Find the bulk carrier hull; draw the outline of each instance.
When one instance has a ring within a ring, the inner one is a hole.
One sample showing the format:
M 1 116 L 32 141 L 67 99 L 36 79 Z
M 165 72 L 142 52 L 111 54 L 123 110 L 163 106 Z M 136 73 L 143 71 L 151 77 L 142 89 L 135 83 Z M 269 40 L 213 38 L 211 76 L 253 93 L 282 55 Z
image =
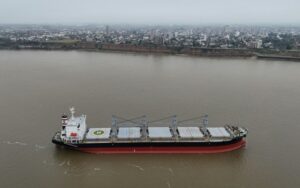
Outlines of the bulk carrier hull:
M 200 143 L 182 142 L 178 143 L 174 142 L 162 143 L 161 142 L 155 143 L 119 143 L 113 144 L 115 143 L 95 144 L 67 144 L 55 139 L 52 140 L 53 143 L 63 147 L 80 151 L 88 153 L 101 154 L 129 154 L 133 153 L 138 154 L 147 154 L 151 153 L 162 154 L 193 154 L 199 154 L 220 153 L 227 152 L 239 149 L 245 147 L 246 141 L 242 138 L 237 139 L 225 142 L 204 142 Z
M 159 153 L 163 154 L 184 153 L 219 153 L 226 152 L 242 148 L 246 145 L 245 139 L 248 132 L 246 128 L 228 125 L 217 127 L 208 127 L 208 115 L 202 116 L 202 124 L 190 121 L 192 119 L 177 121 L 176 116 L 172 116 L 171 123 L 164 123 L 160 120 L 156 121 L 146 121 L 145 116 L 128 120 L 122 117 L 120 122 L 117 117 L 113 115 L 112 122 L 112 126 L 104 128 L 88 128 L 86 125 L 86 115 L 74 116 L 75 110 L 71 108 L 71 115 L 70 119 L 66 114 L 62 115 L 62 126 L 60 131 L 56 132 L 52 139 L 54 144 L 67 148 L 89 153 L 105 154 L 136 153 Z M 187 121 L 191 122 L 189 124 L 185 123 Z M 157 122 L 155 126 L 153 122 Z

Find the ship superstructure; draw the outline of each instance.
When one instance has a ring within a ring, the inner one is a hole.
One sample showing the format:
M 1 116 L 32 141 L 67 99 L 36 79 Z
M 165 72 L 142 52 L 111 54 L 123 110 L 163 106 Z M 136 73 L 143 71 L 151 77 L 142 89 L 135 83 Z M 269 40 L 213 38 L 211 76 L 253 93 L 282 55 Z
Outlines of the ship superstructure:
M 245 138 L 248 132 L 246 128 L 228 125 L 217 127 L 208 127 L 208 115 L 201 116 L 202 122 L 192 122 L 195 118 L 181 121 L 177 121 L 177 116 L 173 116 L 155 121 L 147 121 L 146 116 L 143 116 L 131 119 L 127 119 L 115 116 L 112 117 L 112 123 L 111 127 L 101 128 L 87 128 L 86 123 L 86 115 L 75 116 L 75 109 L 70 107 L 71 116 L 69 117 L 65 114 L 62 115 L 62 123 L 61 130 L 56 133 L 52 140 L 53 143 L 70 148 L 92 153 L 213 153 L 231 151 L 245 146 Z M 166 119 L 171 120 L 168 122 L 162 121 Z

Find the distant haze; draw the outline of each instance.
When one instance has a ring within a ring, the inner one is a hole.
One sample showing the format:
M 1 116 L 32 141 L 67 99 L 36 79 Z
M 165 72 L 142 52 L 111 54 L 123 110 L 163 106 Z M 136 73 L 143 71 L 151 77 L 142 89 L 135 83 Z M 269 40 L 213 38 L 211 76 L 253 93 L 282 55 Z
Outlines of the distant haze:
M 142 0 L 0 0 L 0 24 L 14 23 L 18 24 L 22 23 L 29 24 L 80 24 L 85 23 L 108 24 L 216 24 L 220 23 L 231 24 L 300 24 L 300 0 L 205 0 L 150 0 L 146 1 Z

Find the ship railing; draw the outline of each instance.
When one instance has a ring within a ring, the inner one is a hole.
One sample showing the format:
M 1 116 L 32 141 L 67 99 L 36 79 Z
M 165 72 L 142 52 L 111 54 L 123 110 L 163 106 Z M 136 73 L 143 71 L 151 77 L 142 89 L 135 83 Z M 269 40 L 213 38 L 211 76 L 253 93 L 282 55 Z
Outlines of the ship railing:
M 60 136 L 61 132 L 59 131 L 58 131 L 54 134 L 53 138 L 54 140 L 61 141 L 61 137 Z
M 247 134 L 248 130 L 246 128 L 242 127 L 229 125 L 225 125 L 225 127 L 230 134 L 231 134 L 233 138 L 238 137 L 240 137 Z
M 231 138 L 232 138 L 236 137 L 236 133 L 233 131 L 232 126 L 228 125 L 225 125 L 224 127 L 229 134 L 230 134 Z
M 161 137 L 154 137 L 156 138 L 151 137 L 147 137 L 148 140 L 151 141 L 174 141 L 175 140 L 176 142 L 176 138 L 174 137 L 167 137 L 169 138 Z
M 208 137 L 202 136 L 204 137 L 180 137 L 179 135 L 178 139 L 179 143 L 181 141 L 199 141 L 204 140 Z
M 244 136 L 245 137 L 247 135 L 248 131 L 249 130 L 244 127 L 239 127 L 240 131 L 239 136 Z
M 61 140 L 65 143 L 80 143 L 84 142 L 84 139 L 82 137 L 78 136 L 76 137 L 66 137 Z
M 85 142 L 101 142 L 120 143 L 128 143 L 128 142 L 132 143 L 151 142 L 193 142 L 200 141 L 204 142 L 209 141 L 213 142 L 220 141 L 228 141 L 233 139 L 230 137 L 211 137 L 193 138 L 182 138 L 178 137 L 178 138 L 173 137 L 167 138 L 149 138 L 149 137 L 146 139 L 126 139 L 108 140 L 86 140 Z

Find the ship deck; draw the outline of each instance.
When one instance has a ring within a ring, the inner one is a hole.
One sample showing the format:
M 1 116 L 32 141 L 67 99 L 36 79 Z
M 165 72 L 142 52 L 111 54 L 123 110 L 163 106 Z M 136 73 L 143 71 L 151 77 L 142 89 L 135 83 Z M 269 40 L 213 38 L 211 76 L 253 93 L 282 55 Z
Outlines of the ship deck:
M 171 135 L 170 137 L 160 138 L 152 138 L 148 136 L 146 137 L 131 138 L 127 137 L 123 138 L 113 137 L 109 134 L 107 137 L 100 139 L 94 138 L 96 139 L 89 139 L 85 137 L 82 141 L 79 142 L 75 140 L 73 141 L 68 142 L 68 143 L 79 144 L 77 143 L 84 144 L 98 144 L 121 143 L 119 144 L 126 143 L 205 143 L 212 142 L 210 143 L 224 142 L 228 142 L 235 139 L 240 137 L 244 137 L 244 134 L 237 134 L 229 130 L 229 135 L 223 136 L 219 136 L 215 137 L 211 135 L 205 134 L 202 137 L 198 138 L 187 138 L 185 137 L 183 138 L 177 135 Z M 57 141 L 62 141 L 60 137 L 60 133 L 59 131 L 54 135 L 53 139 Z

